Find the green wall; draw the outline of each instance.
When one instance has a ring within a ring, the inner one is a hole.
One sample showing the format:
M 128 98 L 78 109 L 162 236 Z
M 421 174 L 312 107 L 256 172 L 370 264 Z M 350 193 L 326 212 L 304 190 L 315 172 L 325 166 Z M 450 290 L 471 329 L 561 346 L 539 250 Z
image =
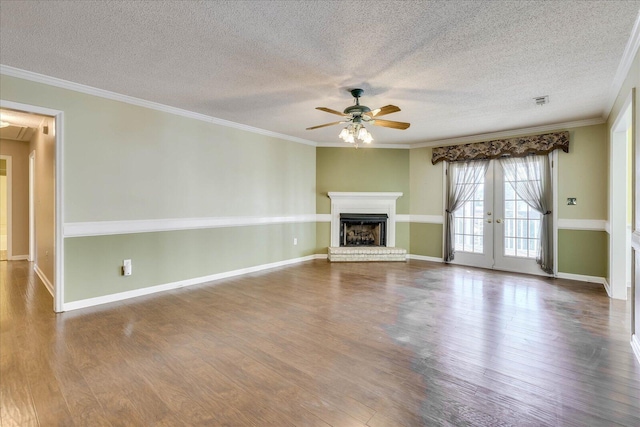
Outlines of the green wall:
M 443 224 L 423 223 L 411 223 L 410 228 L 410 254 L 439 258 L 443 257 Z
M 69 302 L 184 280 L 311 255 L 315 246 L 315 223 L 297 223 L 175 231 L 71 238 L 65 240 L 65 272 L 67 284 L 64 302 Z M 132 276 L 122 276 L 120 267 L 124 258 L 133 260 Z M 295 247 L 292 242 L 295 236 L 299 241 Z
M 366 148 L 356 149 L 350 146 L 342 148 L 317 147 L 316 152 L 316 205 L 317 213 L 324 214 L 330 213 L 330 200 L 327 195 L 328 192 L 402 192 L 403 196 L 398 199 L 396 207 L 398 214 L 410 214 L 410 186 L 409 175 L 410 169 L 409 160 L 410 154 L 408 149 L 384 149 Z
M 568 230 L 558 230 L 558 268 L 560 272 L 599 277 L 606 277 L 608 265 L 608 234 L 604 231 Z
M 565 219 L 606 219 L 608 204 L 608 161 L 607 132 L 605 124 L 570 129 L 570 153 L 558 152 L 558 217 Z M 567 205 L 566 199 L 570 197 L 577 197 L 577 205 Z
M 65 238 L 65 303 L 104 295 L 281 261 L 312 254 L 315 247 L 315 224 L 301 217 L 316 214 L 316 158 L 315 147 L 170 113 L 12 77 L 0 75 L 0 89 L 2 100 L 44 107 L 64 112 L 64 219 L 64 224 L 101 224 L 105 222 L 150 221 L 169 219 L 215 218 L 234 219 L 240 217 L 263 218 L 301 216 L 300 223 L 147 233 Z M 119 275 L 123 259 L 132 259 L 134 274 L 125 278 Z M 298 246 L 293 245 L 293 237 L 298 238 Z

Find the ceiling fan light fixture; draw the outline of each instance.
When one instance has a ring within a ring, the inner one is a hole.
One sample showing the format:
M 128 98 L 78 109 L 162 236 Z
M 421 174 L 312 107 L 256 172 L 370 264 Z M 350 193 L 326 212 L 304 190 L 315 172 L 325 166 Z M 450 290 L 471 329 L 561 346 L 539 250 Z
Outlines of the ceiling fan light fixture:
M 356 145 L 361 142 L 363 143 L 370 144 L 373 140 L 373 138 L 369 131 L 362 125 L 358 124 L 354 125 L 350 124 L 350 125 L 342 129 L 339 136 L 343 141 L 354 144 L 355 143 Z

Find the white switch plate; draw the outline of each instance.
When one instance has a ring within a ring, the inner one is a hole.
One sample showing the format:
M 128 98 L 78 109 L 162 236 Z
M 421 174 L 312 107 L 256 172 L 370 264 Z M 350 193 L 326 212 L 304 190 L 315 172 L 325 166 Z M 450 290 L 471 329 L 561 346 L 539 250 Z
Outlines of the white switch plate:
M 123 261 L 123 268 L 122 266 L 124 276 L 130 276 L 132 273 L 132 264 L 131 259 L 127 259 Z
M 297 238 L 294 238 L 293 240 L 293 244 L 296 245 L 297 245 Z

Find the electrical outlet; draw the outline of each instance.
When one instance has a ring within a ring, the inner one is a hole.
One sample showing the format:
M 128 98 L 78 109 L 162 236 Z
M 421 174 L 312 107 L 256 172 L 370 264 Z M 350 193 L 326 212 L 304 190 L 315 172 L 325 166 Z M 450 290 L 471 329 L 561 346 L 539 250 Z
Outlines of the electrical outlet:
M 577 205 L 577 198 L 567 198 L 567 205 Z
M 123 261 L 122 273 L 124 276 L 128 276 L 132 275 L 132 264 L 131 259 L 127 259 Z
M 297 238 L 294 238 L 293 241 L 293 245 L 297 245 Z

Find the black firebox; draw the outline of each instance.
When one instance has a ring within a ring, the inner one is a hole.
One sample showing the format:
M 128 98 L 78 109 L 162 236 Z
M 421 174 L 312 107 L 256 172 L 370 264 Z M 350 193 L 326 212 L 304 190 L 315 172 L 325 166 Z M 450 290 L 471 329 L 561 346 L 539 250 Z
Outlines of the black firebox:
M 340 246 L 386 246 L 386 233 L 388 214 L 343 213 L 340 216 Z

